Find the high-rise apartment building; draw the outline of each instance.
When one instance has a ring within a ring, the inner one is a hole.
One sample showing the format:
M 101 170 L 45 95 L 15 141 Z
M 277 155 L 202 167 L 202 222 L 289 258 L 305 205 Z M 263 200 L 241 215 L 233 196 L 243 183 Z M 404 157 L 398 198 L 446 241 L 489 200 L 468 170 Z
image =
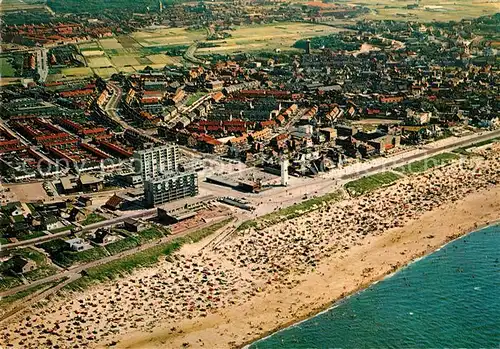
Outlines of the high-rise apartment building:
M 190 196 L 196 196 L 198 193 L 198 180 L 196 172 L 179 173 L 168 173 L 162 176 L 152 179 L 144 181 L 144 189 L 146 204 L 151 207 L 187 197 Z
M 134 152 L 134 165 L 136 173 L 141 175 L 144 181 L 146 181 L 162 175 L 169 172 L 176 172 L 178 168 L 178 145 L 165 145 Z

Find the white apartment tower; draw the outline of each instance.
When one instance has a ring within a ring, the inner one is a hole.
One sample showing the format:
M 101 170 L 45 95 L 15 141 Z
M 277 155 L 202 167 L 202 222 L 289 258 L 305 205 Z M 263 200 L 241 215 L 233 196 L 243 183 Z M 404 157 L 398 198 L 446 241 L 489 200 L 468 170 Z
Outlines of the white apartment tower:
M 163 175 L 170 172 L 176 172 L 178 168 L 178 146 L 173 144 L 171 145 L 166 145 L 134 152 L 134 166 L 136 173 L 142 176 L 143 182 Z

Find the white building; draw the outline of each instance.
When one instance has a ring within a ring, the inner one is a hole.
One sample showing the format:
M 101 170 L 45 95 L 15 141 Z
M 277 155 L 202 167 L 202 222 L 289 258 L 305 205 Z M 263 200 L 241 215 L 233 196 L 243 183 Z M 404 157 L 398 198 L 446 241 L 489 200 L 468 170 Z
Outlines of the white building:
M 165 145 L 140 151 L 134 152 L 134 166 L 136 173 L 141 175 L 144 181 L 152 179 L 168 172 L 176 172 L 178 168 L 179 157 L 178 152 L 178 145 Z

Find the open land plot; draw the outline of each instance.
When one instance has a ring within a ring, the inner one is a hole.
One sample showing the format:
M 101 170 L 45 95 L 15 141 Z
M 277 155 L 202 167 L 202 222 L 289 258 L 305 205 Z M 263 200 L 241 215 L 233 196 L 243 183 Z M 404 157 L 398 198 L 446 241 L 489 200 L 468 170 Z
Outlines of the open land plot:
M 8 57 L 0 57 L 0 75 L 2 78 L 5 77 L 14 77 L 16 72 L 11 63 Z
M 99 42 L 103 49 L 119 49 L 124 48 L 116 38 L 109 38 L 107 39 L 100 39 Z
M 424 172 L 430 169 L 435 167 L 444 165 L 458 159 L 459 155 L 451 153 L 442 153 L 444 154 L 439 154 L 435 156 L 418 161 L 413 162 L 405 166 L 399 167 L 394 170 L 401 172 L 407 174 Z
M 210 41 L 211 44 L 217 45 L 217 47 L 198 48 L 197 54 L 223 53 L 232 51 L 249 50 L 251 51 L 280 49 L 285 50 L 294 50 L 293 45 L 298 39 L 327 35 L 341 31 L 342 29 L 324 25 L 307 23 L 284 22 L 265 25 L 253 25 L 236 27 L 235 30 L 230 31 L 231 37 L 221 40 Z
M 368 19 L 379 20 L 389 19 L 394 20 L 403 20 L 412 19 L 425 22 L 459 20 L 465 18 L 472 18 L 497 13 L 500 9 L 498 2 L 479 0 L 460 0 L 450 1 L 428 0 L 421 0 L 418 8 L 408 10 L 407 5 L 415 5 L 415 0 L 400 0 L 396 1 L 390 0 L 381 0 L 374 2 L 356 2 L 356 4 L 362 5 L 372 9 L 371 13 L 363 16 Z
M 66 76 L 74 76 L 76 77 L 89 76 L 93 75 L 92 69 L 91 69 L 87 67 L 78 67 L 74 68 L 63 68 L 61 71 L 62 74 Z
M 154 55 L 149 55 L 145 57 L 150 60 L 153 64 L 174 64 L 179 63 L 179 59 L 176 59 L 173 57 L 168 56 L 164 54 L 158 54 Z
M 142 65 L 134 66 L 133 67 L 136 71 L 140 71 L 144 70 L 148 66 L 154 69 L 161 69 L 166 65 L 162 64 L 150 64 L 146 65 Z
M 126 73 L 135 73 L 136 71 L 133 67 L 125 66 L 123 67 L 117 67 L 117 69 L 119 72 Z
M 117 37 L 118 42 L 121 44 L 123 48 L 128 49 L 132 49 L 141 47 L 141 45 L 133 38 L 127 35 L 121 35 Z
M 91 42 L 89 42 L 78 44 L 78 49 L 81 51 L 85 51 L 100 50 L 100 48 L 97 42 L 93 41 Z
M 101 50 L 95 49 L 97 50 L 87 50 L 81 51 L 81 54 L 85 57 L 102 56 L 104 56 L 105 52 Z
M 14 194 L 18 201 L 27 202 L 39 200 L 47 200 L 48 196 L 41 182 L 35 183 L 16 184 L 8 185 L 4 185 L 4 187 L 9 188 L 12 193 Z
M 346 190 L 353 196 L 359 196 L 377 189 L 384 186 L 391 184 L 401 178 L 400 176 L 392 172 L 388 171 L 365 177 L 349 182 L 345 186 Z
M 132 38 L 145 47 L 163 45 L 179 45 L 183 44 L 188 45 L 198 40 L 204 40 L 206 37 L 206 32 L 203 30 L 188 30 L 184 28 L 163 28 L 165 29 L 143 30 L 131 34 Z
M 16 11 L 27 10 L 31 10 L 41 8 L 45 7 L 44 6 L 44 4 L 38 3 L 30 3 L 30 1 L 16 0 L 3 0 L 0 4 L 0 12 Z
M 95 68 L 93 69 L 94 73 L 103 78 L 108 78 L 112 75 L 116 73 L 118 73 L 117 69 L 113 67 L 108 67 L 106 68 Z
M 110 60 L 106 57 L 95 57 L 91 58 L 87 58 L 87 62 L 89 67 L 94 68 L 108 67 L 112 66 L 112 64 Z
M 113 56 L 115 57 L 111 57 L 111 61 L 114 66 L 117 67 L 131 66 L 135 65 L 139 65 L 141 63 L 135 58 L 137 57 L 129 56 Z

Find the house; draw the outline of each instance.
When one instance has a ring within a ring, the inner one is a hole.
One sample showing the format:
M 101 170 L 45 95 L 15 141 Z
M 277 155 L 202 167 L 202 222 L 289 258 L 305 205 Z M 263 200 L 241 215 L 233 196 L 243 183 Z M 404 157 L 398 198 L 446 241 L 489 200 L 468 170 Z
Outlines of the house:
M 24 257 L 19 255 L 15 255 L 10 259 L 6 262 L 10 264 L 9 272 L 10 271 L 15 274 L 23 274 L 34 270 L 37 269 L 37 264 L 33 261 Z
M 73 238 L 75 239 L 70 239 L 65 241 L 65 242 L 69 247 L 71 250 L 76 251 L 82 251 L 86 249 L 89 245 L 84 242 L 81 238 Z
M 50 215 L 51 216 L 43 216 L 42 219 L 42 225 L 43 229 L 48 230 L 48 231 L 56 229 L 60 227 L 60 222 L 58 218 L 54 216 Z
M 105 203 L 104 207 L 113 211 L 120 209 L 125 200 L 125 199 L 115 194 Z
M 98 229 L 94 234 L 92 241 L 93 241 L 98 244 L 107 244 L 113 242 L 117 240 L 117 236 L 111 235 L 108 229 Z
M 430 122 L 432 116 L 431 112 L 417 112 L 410 109 L 408 109 L 407 112 L 407 120 L 410 125 L 422 125 L 426 124 Z
M 88 196 L 79 196 L 77 200 L 78 204 L 79 204 L 85 207 L 90 206 L 92 205 L 93 201 L 92 202 L 92 197 Z
M 124 228 L 132 232 L 139 232 L 145 229 L 146 227 L 147 226 L 143 223 L 137 220 L 131 218 L 124 220 Z
M 79 208 L 75 207 L 70 211 L 69 216 L 69 220 L 72 221 L 81 221 L 85 219 L 86 218 L 86 214 Z
M 80 187 L 82 191 L 91 191 L 95 192 L 103 189 L 103 179 L 98 178 L 90 175 L 88 174 L 83 174 L 79 177 L 78 181 L 79 187 Z

